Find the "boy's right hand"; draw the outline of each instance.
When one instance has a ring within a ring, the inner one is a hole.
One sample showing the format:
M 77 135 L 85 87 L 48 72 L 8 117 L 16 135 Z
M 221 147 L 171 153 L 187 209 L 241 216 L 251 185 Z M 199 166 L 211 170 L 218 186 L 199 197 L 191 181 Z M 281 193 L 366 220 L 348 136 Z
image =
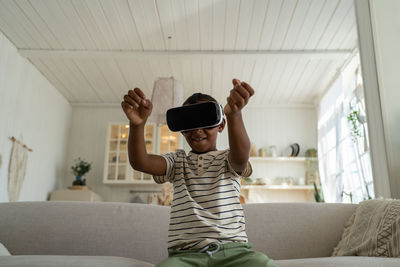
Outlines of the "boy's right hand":
M 121 104 L 122 108 L 130 122 L 134 125 L 139 125 L 144 124 L 151 113 L 153 105 L 150 100 L 146 99 L 145 95 L 138 87 L 133 90 L 129 90 L 127 95 L 124 95 L 124 100 Z

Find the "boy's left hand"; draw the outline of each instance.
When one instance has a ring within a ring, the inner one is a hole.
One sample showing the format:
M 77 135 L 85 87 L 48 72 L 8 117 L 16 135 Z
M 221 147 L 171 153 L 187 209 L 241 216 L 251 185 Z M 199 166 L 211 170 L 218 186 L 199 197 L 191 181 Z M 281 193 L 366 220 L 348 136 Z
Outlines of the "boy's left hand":
M 245 82 L 241 82 L 237 79 L 232 79 L 233 88 L 230 92 L 230 94 L 227 99 L 227 103 L 224 108 L 224 113 L 228 116 L 233 115 L 240 112 L 243 108 L 248 102 L 249 98 L 253 95 L 254 95 L 254 90 L 250 85 Z

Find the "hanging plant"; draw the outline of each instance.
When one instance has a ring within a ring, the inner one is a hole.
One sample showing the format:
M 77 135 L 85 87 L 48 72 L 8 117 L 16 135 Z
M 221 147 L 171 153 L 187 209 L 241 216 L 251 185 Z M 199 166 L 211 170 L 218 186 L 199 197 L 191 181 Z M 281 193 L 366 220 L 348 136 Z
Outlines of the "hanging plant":
M 361 122 L 360 117 L 360 111 L 358 110 L 354 110 L 347 116 L 347 120 L 351 123 L 351 133 L 353 141 L 356 142 L 357 138 L 362 137 L 361 131 L 360 128 Z

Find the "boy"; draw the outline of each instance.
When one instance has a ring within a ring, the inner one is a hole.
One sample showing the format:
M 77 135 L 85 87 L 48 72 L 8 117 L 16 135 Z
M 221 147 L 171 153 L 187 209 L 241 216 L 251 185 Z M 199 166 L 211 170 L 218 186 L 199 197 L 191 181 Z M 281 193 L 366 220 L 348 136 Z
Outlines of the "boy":
M 138 87 L 129 91 L 121 105 L 130 122 L 130 129 L 128 145 L 129 161 L 134 169 L 151 174 L 157 183 L 172 182 L 174 189 L 174 196 L 171 207 L 168 240 L 169 257 L 157 266 L 264 266 L 275 267 L 274 262 L 262 253 L 251 250 L 246 236 L 243 210 L 239 201 L 241 176 L 249 176 L 252 171 L 249 160 L 250 142 L 243 121 L 241 111 L 255 91 L 248 84 L 233 78 L 233 86 L 224 109 L 228 126 L 229 149 L 222 151 L 216 150 L 216 141 L 218 133 L 222 132 L 225 126 L 225 118 L 219 126 L 211 128 L 203 128 L 182 132 L 192 150 L 186 155 L 185 151 L 181 150 L 161 156 L 157 155 L 147 154 L 144 139 L 144 125 L 152 110 L 152 104 Z M 210 101 L 217 102 L 210 96 L 198 93 L 193 95 L 186 100 L 184 105 Z

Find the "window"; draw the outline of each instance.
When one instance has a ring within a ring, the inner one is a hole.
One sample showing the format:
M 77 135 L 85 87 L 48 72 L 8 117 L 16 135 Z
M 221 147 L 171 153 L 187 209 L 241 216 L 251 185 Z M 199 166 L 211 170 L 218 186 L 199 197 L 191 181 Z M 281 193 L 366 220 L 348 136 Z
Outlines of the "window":
M 129 124 L 125 123 L 110 123 L 109 126 L 106 147 L 106 152 L 103 182 L 107 184 L 129 183 L 134 184 L 154 184 L 154 182 L 151 175 L 149 174 L 137 171 L 132 168 L 129 162 L 128 153 Z M 148 122 L 145 127 L 145 139 L 146 149 L 148 153 L 158 154 L 162 154 L 174 151 L 180 147 L 180 133 L 170 132 L 167 125 L 156 126 L 156 124 Z
M 354 56 L 322 99 L 319 105 L 318 124 L 318 144 L 321 182 L 324 193 L 325 200 L 329 202 L 339 202 L 356 203 L 374 197 L 373 181 L 371 168 L 368 137 L 368 127 L 366 121 L 365 106 L 359 62 L 358 54 Z

